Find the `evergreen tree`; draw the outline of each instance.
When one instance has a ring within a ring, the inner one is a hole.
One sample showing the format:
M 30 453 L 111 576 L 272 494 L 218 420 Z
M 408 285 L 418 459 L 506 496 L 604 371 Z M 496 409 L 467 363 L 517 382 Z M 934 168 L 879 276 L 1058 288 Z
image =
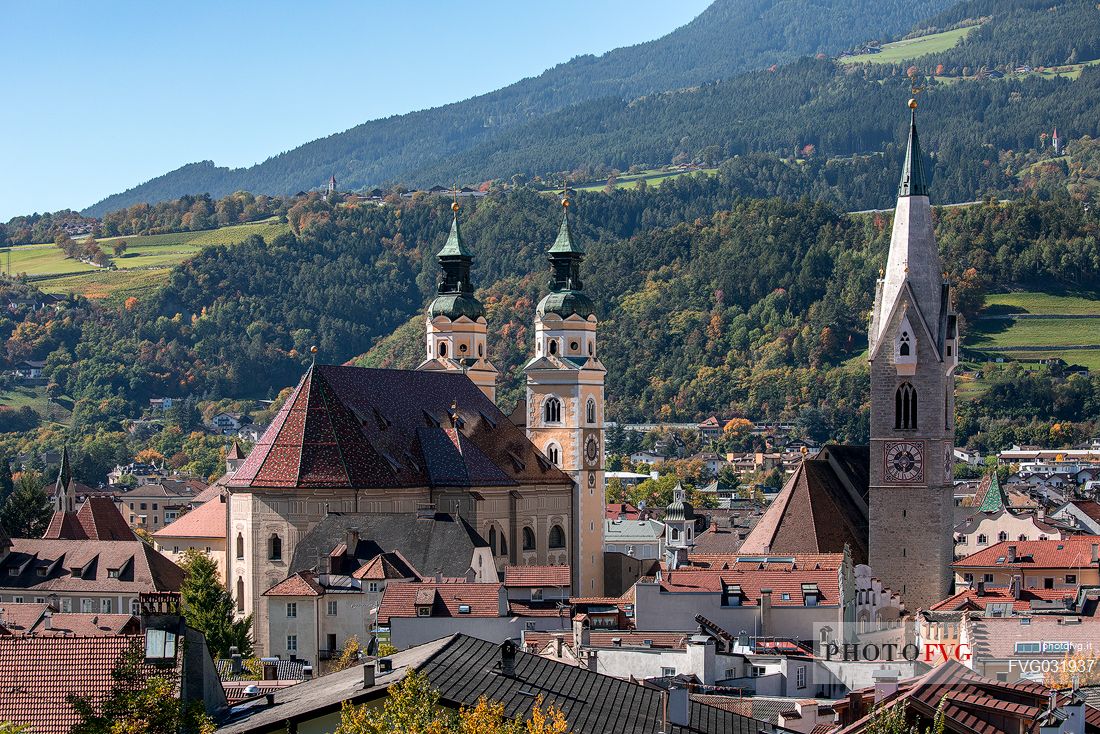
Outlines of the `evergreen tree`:
M 189 626 L 203 633 L 212 654 L 216 657 L 228 657 L 230 647 L 236 647 L 242 656 L 248 656 L 252 653 L 251 615 L 239 620 L 235 619 L 235 606 L 233 597 L 221 582 L 216 562 L 198 549 L 190 549 L 185 552 L 181 567 L 186 574 L 181 590 L 184 618 Z
M 6 458 L 0 461 L 0 508 L 14 491 L 14 484 L 9 462 Z
M 33 471 L 24 471 L 20 475 L 13 491 L 0 509 L 0 523 L 12 538 L 40 538 L 47 528 L 52 514 L 51 502 L 43 487 L 41 474 Z

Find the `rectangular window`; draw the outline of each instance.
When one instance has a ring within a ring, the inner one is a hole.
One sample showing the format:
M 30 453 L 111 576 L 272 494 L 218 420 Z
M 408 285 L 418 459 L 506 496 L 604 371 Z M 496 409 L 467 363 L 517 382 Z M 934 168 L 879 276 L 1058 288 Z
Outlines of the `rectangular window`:
M 72 598 L 60 598 L 60 604 L 61 606 L 60 611 L 68 613 L 72 612 Z
M 1043 588 L 1051 590 L 1054 588 L 1054 578 L 1048 577 L 1043 579 Z
M 146 510 L 147 508 L 147 504 L 145 503 L 140 503 L 140 509 L 142 510 Z
M 1019 654 L 1026 653 L 1040 653 L 1042 650 L 1042 644 L 1039 642 L 1015 642 L 1015 653 Z
M 672 667 L 661 667 L 661 677 L 672 677 L 676 675 L 676 670 Z
M 131 600 L 130 607 L 130 611 L 132 615 L 137 616 L 140 614 L 140 602 L 137 598 Z
M 368 592 L 379 592 L 379 582 L 368 582 Z
M 93 604 L 94 603 L 92 599 L 81 599 L 81 613 L 93 613 L 94 609 Z
M 329 600 L 327 603 L 327 614 L 330 616 L 336 616 L 338 608 L 338 602 L 335 600 Z
M 108 578 L 113 579 L 118 579 L 120 575 L 120 569 L 108 569 Z
M 152 509 L 154 510 L 158 510 L 158 505 L 157 503 L 153 503 L 152 505 Z
M 297 618 L 297 607 L 296 603 L 291 602 L 286 604 L 286 614 L 287 618 Z
M 13 598 L 13 602 L 16 603 L 23 603 L 24 601 L 24 597 L 22 596 L 14 596 Z
M 336 634 L 328 633 L 326 637 L 329 652 L 335 652 L 337 649 L 337 639 Z
M 112 613 L 113 609 L 113 603 L 111 599 L 101 599 L 101 613 L 108 614 Z
M 173 553 L 175 554 L 179 554 L 180 552 L 180 548 L 178 545 L 173 547 Z
M 991 573 L 987 573 L 983 575 L 983 582 L 988 583 L 992 583 L 994 580 L 994 575 Z
M 543 590 L 540 588 L 533 588 L 531 591 L 531 600 L 537 601 L 541 601 L 543 598 Z
M 758 666 L 752 666 L 752 677 L 761 677 L 765 675 L 766 671 L 764 667 Z
M 806 687 L 806 666 L 799 666 L 796 670 L 796 688 L 802 689 Z
M 426 617 L 430 616 L 431 608 L 427 606 L 422 606 L 417 608 L 417 615 L 421 617 Z
M 286 640 L 286 645 L 287 651 L 292 653 L 296 653 L 298 648 L 297 645 L 297 635 L 287 635 Z
M 1076 574 L 1067 574 L 1065 577 L 1065 584 L 1077 584 L 1077 578 Z

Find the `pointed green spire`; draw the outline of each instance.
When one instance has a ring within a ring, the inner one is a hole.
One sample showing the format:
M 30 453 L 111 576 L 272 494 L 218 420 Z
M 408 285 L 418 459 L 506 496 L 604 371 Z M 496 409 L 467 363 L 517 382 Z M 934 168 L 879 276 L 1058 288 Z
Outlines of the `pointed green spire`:
M 72 472 L 70 459 L 67 447 L 63 447 L 63 450 L 57 482 L 57 486 L 64 489 L 68 487 L 72 480 Z
M 472 257 L 472 255 L 463 242 L 461 235 L 457 209 L 455 209 L 452 223 L 449 235 L 444 246 L 438 254 L 439 257 L 452 256 L 457 256 Z
M 568 216 L 568 198 L 563 201 L 563 216 L 556 240 L 548 251 L 550 254 L 569 253 L 583 256 L 586 252 L 578 245 L 574 244 L 571 232 L 571 228 Z
M 990 481 L 989 486 L 978 509 L 979 512 L 986 513 L 994 513 L 999 512 L 1007 507 L 1007 497 L 1000 484 L 996 470 L 990 475 Z
M 911 124 L 905 160 L 899 185 L 898 197 L 919 196 L 929 196 L 929 191 L 924 173 L 923 155 L 920 147 L 915 118 L 916 112 L 916 100 L 912 99 L 909 104 L 912 111 Z

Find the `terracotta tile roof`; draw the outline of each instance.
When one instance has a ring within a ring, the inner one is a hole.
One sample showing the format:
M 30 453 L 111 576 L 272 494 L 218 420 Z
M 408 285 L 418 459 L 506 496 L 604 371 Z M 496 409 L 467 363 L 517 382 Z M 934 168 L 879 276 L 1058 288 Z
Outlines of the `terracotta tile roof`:
M 309 571 L 303 571 L 294 574 L 275 585 L 263 593 L 263 596 L 324 596 L 324 588 L 317 581 L 315 575 Z
M 227 484 L 231 488 L 263 487 L 278 488 L 371 488 L 441 486 L 510 486 L 520 483 L 567 484 L 572 480 L 542 457 L 520 428 L 513 424 L 462 374 L 317 365 L 309 369 L 252 451 Z M 451 405 L 457 405 L 458 429 L 451 427 Z
M 227 505 L 224 497 L 220 495 L 215 499 L 206 502 L 187 512 L 168 525 L 156 531 L 153 535 L 158 539 L 167 538 L 225 538 L 227 527 Z
M 612 504 L 607 504 L 605 508 L 605 519 L 616 519 L 620 517 L 624 519 L 633 520 L 639 519 L 641 512 L 638 508 L 628 503 L 616 503 Z
M 947 661 L 922 676 L 899 682 L 897 695 L 879 705 L 884 708 L 907 704 L 908 716 L 917 718 L 916 725 L 920 728 L 930 724 L 942 702 L 946 730 L 963 734 L 1001 734 L 1008 731 L 1038 731 L 1036 720 L 1047 708 L 1051 690 L 1041 684 L 1027 682 L 1003 683 L 982 677 L 956 661 Z M 869 730 L 871 721 L 870 712 L 874 706 L 874 688 L 865 688 L 854 692 L 847 698 L 834 702 L 833 707 L 845 724 L 838 730 L 838 734 L 856 734 Z M 1095 732 L 1100 724 L 1100 711 L 1086 705 L 1086 731 Z M 979 620 L 1013 622 L 1019 626 L 1018 617 Z M 854 714 L 851 709 L 853 702 L 860 704 L 860 710 Z M 1068 698 L 1064 694 L 1058 698 L 1058 705 L 1064 704 Z
M 1078 587 L 1062 589 L 1045 589 L 1027 588 L 1021 589 L 1018 599 L 1014 598 L 1009 587 L 994 587 L 986 585 L 981 596 L 975 588 L 965 589 L 954 595 L 937 603 L 930 608 L 931 611 L 983 611 L 990 603 L 1012 603 L 1014 611 L 1030 610 L 1032 601 L 1059 601 L 1065 599 L 1076 599 Z
M 514 616 L 523 617 L 559 617 L 567 621 L 571 618 L 571 611 L 567 601 L 562 602 L 562 608 L 558 606 L 559 602 L 553 600 L 541 601 L 509 600 L 509 613 Z
M 208 502 L 216 498 L 224 495 L 223 483 L 219 477 L 219 480 L 205 488 L 192 498 L 192 504 L 200 504 Z
M 123 517 L 114 501 L 107 497 L 94 496 L 88 498 L 77 512 L 55 512 L 43 539 L 132 541 L 137 538 Z
M 519 566 L 509 565 L 504 568 L 504 586 L 509 587 L 569 587 L 571 583 L 570 566 Z
M 954 563 L 953 567 L 957 569 L 998 567 L 1012 569 L 1070 569 L 1087 567 L 1096 563 L 1092 559 L 1092 549 L 1094 544 L 1100 544 L 1100 538 L 1092 536 L 1082 536 L 1063 539 L 1024 541 L 1004 541 L 974 553 Z M 1016 550 L 1016 561 L 1012 563 L 1008 562 L 1009 548 L 1014 546 Z
M 831 445 L 824 448 L 814 458 L 804 460 L 749 534 L 741 548 L 743 553 L 818 553 L 841 552 L 846 544 L 850 546 L 855 563 L 867 563 L 868 533 L 869 447 Z
M 740 587 L 743 606 L 755 606 L 760 603 L 761 589 L 772 589 L 772 606 L 804 606 L 803 584 L 812 584 L 817 588 L 818 606 L 834 606 L 840 604 L 840 596 L 838 571 L 830 569 L 800 569 L 792 571 L 766 569 L 740 570 L 692 569 L 688 568 L 664 573 L 659 581 L 662 593 L 721 593 L 724 588 Z
M 243 450 L 238 441 L 235 438 L 226 453 L 227 460 L 242 460 L 247 458 Z
M 418 580 L 422 578 L 421 574 L 404 557 L 400 552 L 394 551 L 379 554 L 362 566 L 352 574 L 352 578 L 367 580 L 413 579 Z
M 384 592 L 377 614 L 379 624 L 388 625 L 390 617 L 417 617 L 417 605 L 432 605 L 431 617 L 501 617 L 501 601 L 503 594 L 503 585 L 498 583 L 436 583 L 396 582 L 388 584 Z M 459 608 L 469 606 L 469 612 L 462 612 Z
M 113 683 L 112 671 L 119 658 L 134 646 L 141 648 L 143 637 L 137 636 L 61 637 L 13 636 L 0 638 L 0 720 L 28 725 L 35 734 L 67 734 L 79 718 L 69 702 L 70 695 L 89 697 L 96 704 L 107 695 Z M 173 669 L 156 669 L 149 665 L 148 675 L 170 676 L 175 684 L 179 674 Z
M 176 565 L 142 541 L 108 541 L 37 539 L 15 539 L 9 554 L 0 561 L 0 589 L 19 590 L 47 595 L 53 591 L 77 591 L 108 594 L 122 593 L 131 594 L 165 591 L 179 591 L 184 574 Z
M 743 553 L 690 553 L 688 559 L 692 567 L 715 569 L 730 569 L 749 570 L 763 568 L 774 570 L 812 569 L 816 570 L 831 569 L 839 570 L 842 566 L 844 557 L 842 553 L 754 554 Z
M 45 613 L 51 608 L 45 604 L 21 603 L 3 603 L 0 607 L 0 628 L 13 635 L 32 634 L 43 636 L 57 635 L 96 636 L 106 635 L 137 634 L 140 630 L 140 621 L 134 616 L 127 614 L 94 614 L 53 612 L 48 618 Z

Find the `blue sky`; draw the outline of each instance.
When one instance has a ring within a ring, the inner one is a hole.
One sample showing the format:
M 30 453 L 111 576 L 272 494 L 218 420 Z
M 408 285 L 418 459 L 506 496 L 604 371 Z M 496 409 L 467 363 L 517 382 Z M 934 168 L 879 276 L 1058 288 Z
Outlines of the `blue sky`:
M 430 107 L 490 91 L 584 53 L 597 53 L 659 37 L 694 18 L 710 0 L 554 0 L 485 0 L 463 3 L 441 1 L 247 2 L 198 0 L 192 3 L 36 0 L 0 4 L 0 68 L 4 69 L 0 121 L 0 222 L 19 214 L 88 206 L 100 199 L 189 162 L 210 159 L 220 165 L 243 166 L 370 119 Z

